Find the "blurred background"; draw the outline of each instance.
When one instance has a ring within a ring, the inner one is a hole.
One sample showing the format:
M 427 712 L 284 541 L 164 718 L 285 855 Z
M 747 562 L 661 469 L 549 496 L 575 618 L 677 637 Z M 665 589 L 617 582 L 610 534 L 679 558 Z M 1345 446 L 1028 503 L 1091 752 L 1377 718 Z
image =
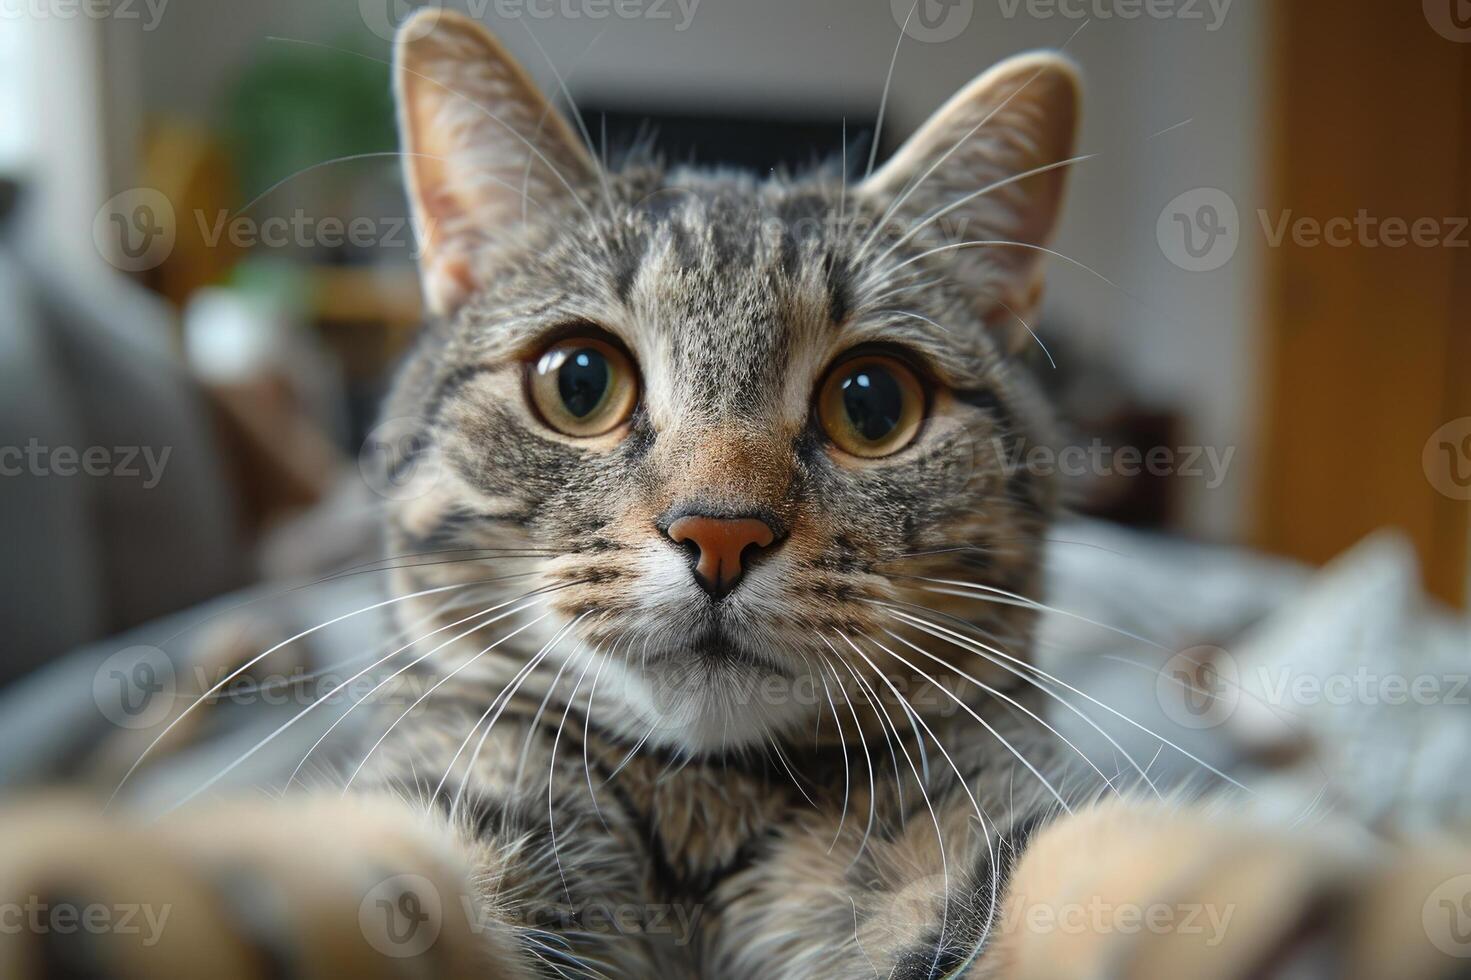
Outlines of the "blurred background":
M 1378 528 L 1399 528 L 1434 602 L 1458 608 L 1467 603 L 1471 438 L 1471 14 L 1456 0 L 1387 4 L 1373 0 L 919 0 L 454 0 L 497 32 L 550 93 L 564 80 L 593 134 L 615 150 L 646 130 L 672 159 L 770 169 L 839 156 L 846 132 L 849 159 L 861 172 L 882 110 L 879 160 L 958 87 L 998 59 L 1029 48 L 1062 46 L 1082 67 L 1088 91 L 1080 151 L 1099 155 L 1075 169 L 1057 249 L 1076 261 L 1052 263 L 1046 312 L 1035 326 L 1056 365 L 1032 355 L 1063 411 L 1071 443 L 1095 451 L 1066 476 L 1075 510 L 1153 532 L 1321 564 Z M 393 28 L 415 5 L 398 0 L 0 0 L 0 504 L 1 682 L 74 649 L 259 582 L 317 570 L 372 545 L 369 528 L 343 517 L 363 506 L 357 463 L 387 378 L 420 319 L 413 239 L 400 186 L 386 61 Z

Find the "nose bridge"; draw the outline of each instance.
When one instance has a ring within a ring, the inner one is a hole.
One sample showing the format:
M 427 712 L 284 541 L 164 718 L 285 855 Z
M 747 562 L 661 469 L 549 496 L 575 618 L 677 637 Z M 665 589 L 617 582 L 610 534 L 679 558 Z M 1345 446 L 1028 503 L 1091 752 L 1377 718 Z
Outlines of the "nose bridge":
M 697 502 L 704 509 L 739 514 L 757 511 L 779 514 L 784 513 L 793 476 L 794 464 L 790 435 L 754 424 L 691 425 L 674 440 L 662 462 L 665 507 Z

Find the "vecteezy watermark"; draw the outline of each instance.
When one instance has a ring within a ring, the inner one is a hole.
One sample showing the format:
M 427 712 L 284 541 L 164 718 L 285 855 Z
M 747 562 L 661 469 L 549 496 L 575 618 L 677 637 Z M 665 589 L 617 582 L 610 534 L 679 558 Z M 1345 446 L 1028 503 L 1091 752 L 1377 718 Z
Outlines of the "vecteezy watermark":
M 176 243 L 177 229 L 174 209 L 169 199 L 160 191 L 150 188 L 134 188 L 117 194 L 102 205 L 95 215 L 93 229 L 94 244 L 106 261 L 125 272 L 142 272 L 158 267 L 171 255 Z
M 1471 42 L 1471 3 L 1466 0 L 1422 0 L 1423 10 L 1429 24 L 1438 34 L 1450 41 L 1461 43 Z
M 1032 901 L 1020 894 L 1006 904 L 998 929 L 1004 934 L 1019 930 L 1041 935 L 1164 935 L 1205 936 L 1204 945 L 1213 948 L 1223 942 L 1235 911 L 1235 904 L 1157 902 L 1145 904 L 1115 902 L 1098 896 L 1067 902 Z
M 1270 709 L 1291 713 L 1297 709 L 1324 706 L 1334 707 L 1471 706 L 1471 673 L 1427 672 L 1414 674 L 1374 670 L 1363 664 L 1353 669 L 1328 672 L 1308 671 L 1281 664 L 1264 664 L 1244 673 L 1230 653 L 1218 647 L 1198 646 L 1173 655 L 1162 667 L 1156 676 L 1156 698 L 1165 715 L 1182 727 L 1194 729 L 1213 728 L 1229 722 L 1245 698 Z
M 67 445 L 50 446 L 33 437 L 23 446 L 0 446 L 0 477 L 32 476 L 65 478 L 79 476 L 133 479 L 142 478 L 142 488 L 151 490 L 160 483 L 173 447 L 105 446 L 76 447 Z
M 479 936 L 511 926 L 560 933 L 573 931 L 600 936 L 656 936 L 668 938 L 674 945 L 684 947 L 693 941 L 705 908 L 702 904 L 601 902 L 549 903 L 537 905 L 514 903 L 492 911 L 476 896 L 461 893 L 448 902 L 431 880 L 416 874 L 398 874 L 378 882 L 367 891 L 359 907 L 359 925 L 365 939 L 376 951 L 394 958 L 413 958 L 428 952 L 442 935 L 451 915 L 462 915 L 467 932 Z
M 1471 874 L 1464 874 L 1446 880 L 1430 893 L 1422 907 L 1422 923 L 1427 936 L 1435 947 L 1447 955 L 1460 958 L 1471 958 Z
M 222 242 L 236 248 L 317 248 L 336 249 L 348 246 L 361 249 L 378 248 L 415 249 L 415 238 L 408 217 L 358 217 L 316 216 L 296 208 L 290 215 L 274 215 L 258 219 L 252 215 L 219 210 L 211 214 L 197 210 L 194 215 L 201 241 L 209 248 L 218 247 Z
M 442 464 L 439 454 L 432 449 L 428 421 L 419 417 L 405 416 L 384 420 L 368 433 L 359 452 L 359 471 L 368 487 L 376 494 L 390 500 L 402 501 L 419 498 L 432 490 L 442 474 Z
M 1264 208 L 1256 210 L 1256 220 L 1266 247 L 1391 249 L 1412 248 L 1471 248 L 1471 218 L 1456 215 L 1407 217 L 1379 215 L 1362 208 L 1353 214 L 1324 217 L 1297 214 L 1291 208 L 1275 212 Z M 1225 265 L 1234 255 L 1244 234 L 1238 210 L 1232 197 L 1218 188 L 1199 188 L 1177 195 L 1161 212 L 1157 222 L 1157 240 L 1164 255 L 1176 266 L 1187 271 L 1212 271 Z
M 391 877 L 376 884 L 367 892 L 359 906 L 359 925 L 365 940 L 379 953 L 394 958 L 410 958 L 419 956 L 428 951 L 438 939 L 444 924 L 444 904 L 438 890 L 430 880 L 419 875 L 403 874 Z
M 555 19 L 601 21 L 611 19 L 661 21 L 673 22 L 675 31 L 682 32 L 691 25 L 702 0 L 467 0 L 466 13 L 473 19 L 483 23 L 522 19 L 545 21 Z M 373 34 L 385 40 L 393 40 L 402 25 L 419 9 L 436 9 L 442 7 L 440 0 L 359 0 L 359 10 L 362 21 Z M 416 40 L 432 29 L 432 21 L 427 19 L 414 26 L 413 31 L 405 40 Z
M 924 43 L 941 43 L 955 39 L 967 28 L 974 14 L 974 0 L 890 0 L 891 12 L 895 21 L 909 37 Z
M 35 20 L 75 20 L 79 19 L 129 21 L 144 21 L 142 30 L 149 32 L 157 29 L 170 0 L 0 0 L 0 20 L 30 19 Z
M 31 894 L 24 902 L 0 903 L 0 934 L 13 936 L 28 933 L 36 935 L 51 934 L 64 936 L 76 934 L 138 936 L 143 947 L 150 948 L 158 943 L 172 910 L 172 904 L 156 905 L 144 903 L 79 903 L 67 901 L 48 901 Z
M 1229 262 L 1237 250 L 1241 236 L 1239 214 L 1233 199 L 1222 189 L 1206 187 L 1187 191 L 1178 195 L 1163 208 L 1157 220 L 1157 240 L 1162 252 L 1171 263 L 1186 271 L 1205 272 L 1219 269 Z
M 1165 715 L 1183 728 L 1199 730 L 1213 728 L 1225 723 L 1233 715 L 1241 697 L 1240 679 L 1235 660 L 1223 649 L 1211 646 L 1198 646 L 1180 652 L 1171 657 L 1160 670 L 1156 679 L 1156 699 Z
M 1014 20 L 1020 12 L 1032 19 L 1043 20 L 1058 19 L 1107 21 L 1111 20 L 1130 21 L 1142 19 L 1204 22 L 1207 32 L 1214 32 L 1222 26 L 1234 0 L 997 0 L 1002 16 Z
M 1436 430 L 1427 441 L 1422 452 L 1422 465 L 1430 484 L 1440 493 L 1454 500 L 1471 500 L 1471 415 L 1450 421 Z
M 573 903 L 560 903 L 510 909 L 503 917 L 521 927 L 559 933 L 576 932 L 601 936 L 654 936 L 666 938 L 677 947 L 687 946 L 693 941 L 704 910 L 703 903 L 642 903 L 585 901 Z M 480 934 L 494 928 L 498 920 L 478 901 L 467 895 L 461 895 L 461 906 L 471 925 L 471 931 Z
M 151 646 L 134 646 L 111 655 L 102 663 L 94 675 L 93 690 L 94 700 L 100 712 L 113 724 L 130 729 L 152 728 L 165 720 L 171 713 L 176 693 L 176 676 L 172 660 L 161 649 Z
M 1274 215 L 1265 209 L 1259 209 L 1257 215 L 1267 246 L 1277 248 L 1288 242 L 1299 248 L 1327 247 L 1332 248 L 1471 248 L 1471 237 L 1467 234 L 1471 220 L 1463 216 L 1405 218 L 1398 216 L 1379 216 L 1361 208 L 1352 216 L 1334 216 L 1327 219 L 1295 214 L 1290 208 Z
M 180 225 L 171 202 L 161 192 L 148 188 L 135 188 L 110 198 L 97 212 L 93 225 L 94 243 L 104 259 L 123 272 L 143 272 L 160 266 L 172 255 L 180 235 L 191 235 L 204 248 L 334 250 L 349 247 L 362 250 L 403 249 L 418 257 L 416 243 L 422 239 L 407 216 L 354 216 L 316 215 L 299 208 L 288 214 L 259 217 L 250 213 L 197 209 Z
M 1095 438 L 1087 445 L 1076 444 L 1059 448 L 1040 444 L 1029 444 L 1025 438 L 1009 439 L 996 435 L 991 437 L 991 451 L 1008 477 L 1022 471 L 1040 477 L 1060 476 L 1073 479 L 1121 476 L 1129 478 L 1145 475 L 1203 480 L 1207 489 L 1217 489 L 1226 481 L 1237 447 L 1191 446 L 1168 447 L 1109 446 L 1101 438 Z

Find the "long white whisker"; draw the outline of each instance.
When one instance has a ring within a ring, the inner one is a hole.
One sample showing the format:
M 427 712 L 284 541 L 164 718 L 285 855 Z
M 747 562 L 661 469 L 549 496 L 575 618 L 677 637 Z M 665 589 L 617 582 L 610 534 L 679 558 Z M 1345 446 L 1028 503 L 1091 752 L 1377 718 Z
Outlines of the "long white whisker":
M 882 93 L 864 179 L 866 180 L 873 172 L 879 147 L 883 122 L 898 55 L 910 21 L 918 6 L 924 0 L 915 0 L 904 20 L 894 48 Z
M 894 727 L 894 736 L 916 780 L 918 788 L 932 819 L 942 868 L 942 886 L 943 890 L 942 919 L 939 932 L 940 941 L 936 943 L 935 957 L 931 964 L 930 973 L 934 974 L 944 947 L 945 937 L 948 929 L 950 900 L 950 879 L 943 831 L 927 789 L 928 774 L 922 775 L 910 756 L 894 722 L 890 719 L 890 725 Z M 844 633 L 837 631 L 839 635 L 890 688 L 899 704 L 906 704 L 904 699 L 888 680 Z M 922 745 L 923 737 L 916 727 L 915 732 L 917 741 Z M 862 682 L 855 670 L 855 680 Z M 877 699 L 878 691 L 872 692 Z
M 595 156 L 594 144 L 577 103 L 557 66 L 542 44 L 532 31 L 528 21 L 523 19 L 522 24 L 533 43 L 544 58 L 568 104 L 569 110 L 586 145 L 590 156 Z M 605 166 L 599 169 L 598 174 L 610 219 L 613 215 L 613 203 Z M 606 139 L 602 150 L 606 155 Z
M 498 639 L 475 655 L 450 671 L 432 685 L 392 722 L 368 750 L 364 757 L 345 782 L 342 792 L 344 796 L 348 793 L 354 780 L 366 765 L 372 756 L 402 720 L 410 714 L 443 685 L 487 654 L 512 638 L 551 616 L 552 612 L 546 612 Z M 531 603 L 503 614 L 503 617 L 522 611 L 536 603 Z
M 562 731 L 565 726 L 580 686 L 595 658 L 590 656 L 567 699 L 563 714 L 551 744 L 548 774 L 547 803 L 548 807 L 548 825 L 551 848 L 566 898 L 570 904 L 572 900 L 560 856 L 555 829 L 554 798 L 556 756 Z
M 867 823 L 858 847 L 848 866 L 850 870 L 862 856 L 876 820 L 876 784 L 872 760 L 856 707 L 845 691 L 835 667 L 828 663 L 828 667 L 832 674 L 839 693 L 847 704 L 855 726 L 855 734 L 864 755 L 869 783 L 869 811 Z M 827 657 L 822 658 L 827 663 Z
M 559 628 L 543 647 L 524 664 L 492 699 L 460 744 L 448 764 L 444 773 L 431 796 L 431 800 L 437 800 L 454 769 L 455 765 L 472 738 L 499 704 L 502 710 L 510 701 L 521 681 L 531 673 L 542 660 L 587 614 L 583 615 Z M 467 782 L 473 772 L 474 757 L 460 786 Z M 452 804 L 450 811 L 451 819 L 455 808 Z M 455 803 L 460 798 L 457 792 Z
M 172 806 L 170 810 L 184 805 L 209 789 L 321 705 L 330 702 L 332 698 L 357 680 L 407 649 L 427 638 L 427 636 L 409 642 L 376 660 L 307 706 L 225 767 L 219 772 Z M 424 622 L 432 619 L 444 610 L 442 606 L 397 634 L 402 636 Z M 447 629 L 473 618 L 484 615 L 491 610 L 482 608 L 471 615 L 436 631 Z M 285 786 L 290 787 L 290 779 Z
M 1252 790 L 1192 753 L 1177 744 L 1115 709 L 1038 667 L 997 649 L 954 633 L 942 627 L 928 624 L 934 628 L 969 643 L 986 652 L 981 654 L 994 663 L 998 656 L 1063 688 L 1084 698 L 1128 724 L 1167 745 L 1225 781 L 1252 795 L 1256 795 Z M 894 614 L 907 621 L 918 624 L 917 620 L 899 610 L 893 610 Z
M 465 94 L 434 78 L 403 66 L 398 66 L 398 70 L 426 81 L 465 101 L 469 106 L 499 125 L 520 142 L 555 176 L 591 222 L 596 220 L 583 201 L 577 191 L 562 173 L 534 144 L 508 123 L 498 117 Z M 382 64 L 391 68 L 395 67 L 391 61 L 349 49 L 312 41 L 268 35 L 267 40 L 301 44 L 332 50 Z
M 1130 292 L 1092 267 L 1081 261 L 1058 251 L 1038 244 L 1002 239 L 976 240 L 948 244 L 932 248 L 904 260 L 885 272 L 886 278 L 903 269 L 936 254 L 962 249 L 981 247 L 1010 247 L 1039 252 L 1062 260 L 1089 273 L 1126 296 L 1134 297 Z
M 1036 683 L 1033 677 L 1020 671 L 1010 664 L 992 659 L 990 662 L 1026 683 L 1030 684 L 1043 695 L 1052 699 L 1075 715 L 1096 732 L 1120 755 L 1125 759 L 1157 796 L 1161 793 L 1148 775 L 1148 767 L 1141 768 L 1133 756 L 1089 716 L 1069 701 L 1048 687 Z M 915 617 L 917 621 L 911 621 L 907 624 L 924 633 L 973 653 L 982 653 L 956 637 L 960 634 L 945 635 L 936 631 L 921 617 Z M 986 690 L 1010 701 L 1002 692 L 987 687 L 952 665 L 946 665 L 968 680 Z M 900 641 L 928 656 L 932 656 L 891 631 L 885 630 Z M 1031 715 L 1029 710 L 1018 704 L 1017 706 Z
M 890 630 L 885 627 L 884 632 L 900 643 L 943 666 L 986 693 L 1014 707 L 1039 724 L 1079 756 L 1108 785 L 1113 788 L 1112 780 L 1097 767 L 1088 756 L 1050 724 L 1020 702 L 1001 691 L 988 685 Z M 940 689 L 963 709 L 971 713 L 971 708 L 942 685 L 936 683 L 926 675 L 920 674 L 933 685 Z M 1145 771 L 1134 766 L 1158 797 L 1159 791 L 1149 779 Z M 1113 742 L 1115 748 L 1119 751 L 1133 764 L 1133 760 Z M 874 641 L 882 649 L 888 649 Z M 908 663 L 900 658 L 902 663 Z
M 1071 808 L 1052 784 L 1019 750 L 976 712 L 928 674 L 878 641 L 870 638 L 870 642 L 913 671 L 933 686 L 947 694 L 975 720 L 979 723 L 1036 777 L 1066 812 L 1071 813 Z M 1099 771 L 1100 776 L 1107 782 L 1107 778 Z
M 904 204 L 954 152 L 962 146 L 977 132 L 986 125 L 1014 99 L 1027 89 L 1033 81 L 1043 73 L 1043 69 L 1039 69 L 1001 102 L 986 114 L 979 123 L 964 134 L 944 153 L 939 157 L 890 204 L 877 224 L 863 242 L 854 260 L 855 264 L 866 253 L 882 230 Z M 1092 21 L 1086 19 L 1058 49 L 1065 50 L 1082 30 Z
M 833 840 L 826 853 L 831 854 L 841 836 L 849 804 L 850 788 L 850 770 L 847 745 L 839 715 L 824 673 L 820 671 L 818 675 L 824 689 L 825 695 L 831 708 L 840 743 L 844 769 L 844 790 L 840 818 Z M 826 658 L 817 650 L 824 667 Z
M 124 785 L 150 755 L 153 749 L 195 710 L 234 680 L 273 653 L 294 642 L 337 623 L 361 614 L 411 599 L 484 584 L 491 579 L 436 587 L 381 601 L 338 616 L 302 631 L 280 642 L 245 662 L 209 689 L 171 721 L 163 729 L 148 745 L 124 774 L 103 807 L 104 814 L 109 809 Z
M 946 215 L 976 199 L 1021 181 L 1094 158 L 1098 153 L 1082 155 L 1036 167 L 995 181 L 977 190 L 964 195 L 924 217 L 875 258 L 870 265 L 877 266 L 928 226 Z
M 323 732 L 309 748 L 288 778 L 283 790 L 289 789 L 311 756 L 332 733 L 358 707 L 384 686 L 447 646 L 505 617 L 496 617 L 482 622 L 443 642 L 383 678 L 361 698 L 357 700 Z M 534 590 L 479 611 L 471 615 L 440 627 L 426 635 L 397 649 L 380 663 L 443 631 L 454 628 L 472 619 L 491 613 L 536 594 L 554 591 L 569 586 L 565 584 Z M 340 691 L 379 664 L 375 664 L 346 681 L 335 690 Z
M 902 781 L 902 771 L 898 764 L 898 755 L 890 738 L 889 731 L 882 723 L 882 719 L 887 717 L 887 710 L 873 700 L 868 687 L 856 673 L 853 668 L 832 645 L 823 634 L 819 634 L 819 638 L 828 646 L 837 661 L 852 675 L 859 686 L 859 692 L 874 710 L 876 717 L 883 713 L 879 727 L 889 749 L 896 779 L 895 787 L 898 806 L 901 812 L 907 809 L 904 803 Z

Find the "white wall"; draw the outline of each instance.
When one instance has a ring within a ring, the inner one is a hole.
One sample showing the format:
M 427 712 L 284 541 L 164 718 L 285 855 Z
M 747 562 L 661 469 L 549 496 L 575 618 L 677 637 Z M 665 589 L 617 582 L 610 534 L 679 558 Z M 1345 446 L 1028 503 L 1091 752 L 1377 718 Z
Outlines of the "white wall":
M 1118 290 L 1077 268 L 1056 262 L 1051 279 L 1050 314 L 1080 328 L 1094 346 L 1113 352 L 1147 393 L 1188 406 L 1192 429 L 1186 441 L 1237 449 L 1226 487 L 1208 492 L 1199 480 L 1186 480 L 1188 526 L 1205 535 L 1231 538 L 1243 529 L 1250 474 L 1258 255 L 1245 234 L 1233 260 L 1214 272 L 1184 272 L 1167 260 L 1156 240 L 1156 221 L 1165 205 L 1182 191 L 1201 186 L 1224 188 L 1247 216 L 1260 202 L 1266 14 L 1257 0 L 1213 0 L 1225 15 L 1218 25 L 1209 0 L 1150 0 L 1155 10 L 1181 6 L 1204 19 L 1120 19 L 1117 10 L 1147 7 L 1139 0 L 958 0 L 971 19 L 960 36 L 940 44 L 905 39 L 893 78 L 890 123 L 908 132 L 962 83 L 997 59 L 1028 48 L 1059 46 L 1083 24 L 1076 11 L 1098 13 L 1067 48 L 1084 69 L 1089 90 L 1081 148 L 1103 154 L 1077 170 L 1057 247 L 1120 285 Z M 528 25 L 564 74 L 574 62 L 573 91 L 598 91 L 609 99 L 702 105 L 736 97 L 873 115 L 880 96 L 907 0 L 683 0 L 694 12 L 685 30 L 680 0 L 658 0 L 668 19 L 593 19 L 598 0 L 455 0 L 454 6 L 490 11 L 485 18 L 548 86 L 552 78 L 526 29 Z M 141 91 L 151 109 L 196 114 L 209 111 L 224 76 L 270 33 L 329 42 L 352 30 L 387 55 L 387 43 L 366 32 L 360 11 L 377 3 L 407 9 L 402 0 L 175 0 L 142 43 Z M 497 8 L 514 12 L 568 8 L 581 16 L 497 18 Z

